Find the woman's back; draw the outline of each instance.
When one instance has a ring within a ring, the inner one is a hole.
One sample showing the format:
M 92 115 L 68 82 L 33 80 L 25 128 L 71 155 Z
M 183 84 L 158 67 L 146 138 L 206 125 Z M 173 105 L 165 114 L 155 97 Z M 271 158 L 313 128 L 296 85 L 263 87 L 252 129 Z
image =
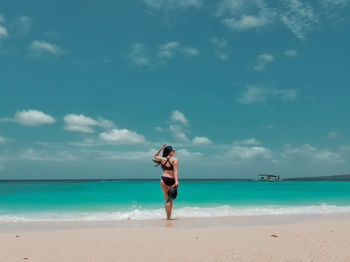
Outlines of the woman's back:
M 174 169 L 174 168 L 173 164 L 172 164 L 170 159 L 173 157 L 166 157 L 166 161 L 163 163 L 161 163 L 163 171 L 164 170 L 173 171 Z

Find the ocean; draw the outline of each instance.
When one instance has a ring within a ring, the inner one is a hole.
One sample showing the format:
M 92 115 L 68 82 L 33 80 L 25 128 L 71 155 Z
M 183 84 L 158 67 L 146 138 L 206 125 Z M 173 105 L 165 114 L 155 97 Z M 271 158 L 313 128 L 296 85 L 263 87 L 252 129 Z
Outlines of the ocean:
M 0 222 L 43 221 L 103 221 L 155 219 L 162 219 L 166 217 L 164 207 L 164 200 L 159 180 L 100 180 L 94 181 L 77 180 L 73 181 L 0 181 Z M 350 212 L 350 182 L 324 181 L 284 181 L 272 182 L 225 180 L 192 180 L 188 181 L 180 181 L 177 198 L 174 202 L 172 216 L 177 218 L 202 217 L 245 216 L 308 214 L 337 214 Z

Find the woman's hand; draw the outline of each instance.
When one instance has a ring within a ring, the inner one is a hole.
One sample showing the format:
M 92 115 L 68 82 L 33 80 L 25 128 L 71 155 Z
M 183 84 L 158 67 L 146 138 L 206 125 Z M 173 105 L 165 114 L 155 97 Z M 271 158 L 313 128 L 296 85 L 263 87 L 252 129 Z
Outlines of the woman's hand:
M 162 147 L 162 150 L 166 145 L 165 143 Z
M 174 185 L 170 186 L 173 187 L 179 186 L 177 185 L 179 184 L 177 180 Z

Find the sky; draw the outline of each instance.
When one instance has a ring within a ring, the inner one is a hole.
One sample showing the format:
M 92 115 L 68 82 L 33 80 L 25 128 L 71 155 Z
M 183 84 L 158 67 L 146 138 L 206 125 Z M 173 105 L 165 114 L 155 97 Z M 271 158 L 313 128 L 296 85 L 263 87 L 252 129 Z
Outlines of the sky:
M 244 0 L 177 0 L 91 1 L 73 0 L 68 3 L 55 0 L 28 1 L 4 0 L 0 6 L 0 179 L 57 179 L 158 178 L 162 170 L 154 167 L 151 158 L 164 143 L 174 146 L 179 162 L 179 178 L 255 178 L 258 173 L 275 173 L 284 178 L 293 177 L 350 174 L 350 126 L 349 122 L 350 74 L 350 0 Z

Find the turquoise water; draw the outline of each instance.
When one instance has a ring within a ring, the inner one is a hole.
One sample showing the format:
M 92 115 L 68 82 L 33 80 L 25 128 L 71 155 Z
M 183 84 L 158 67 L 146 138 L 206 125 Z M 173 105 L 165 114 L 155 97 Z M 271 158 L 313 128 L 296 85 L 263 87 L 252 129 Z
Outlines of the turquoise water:
M 0 182 L 0 221 L 64 220 L 109 220 L 132 219 L 152 219 L 161 218 L 165 215 L 163 207 L 164 198 L 158 181 L 132 180 L 118 180 L 108 181 L 30 181 Z M 213 216 L 244 215 L 286 214 L 319 213 L 337 213 L 350 211 L 350 182 L 312 181 L 286 181 L 272 182 L 250 181 L 205 181 L 181 181 L 178 190 L 178 197 L 174 203 L 174 214 L 180 217 Z

